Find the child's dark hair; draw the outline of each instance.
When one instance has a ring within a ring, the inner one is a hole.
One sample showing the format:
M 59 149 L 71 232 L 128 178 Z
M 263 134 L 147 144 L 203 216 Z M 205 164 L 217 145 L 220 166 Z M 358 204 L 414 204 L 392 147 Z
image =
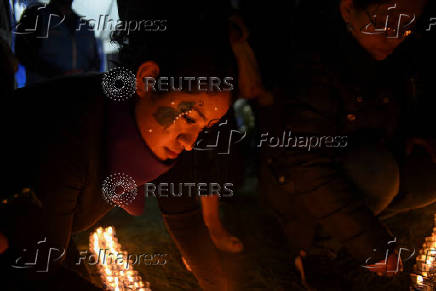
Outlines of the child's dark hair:
M 160 76 L 214 76 L 222 78 L 236 75 L 236 64 L 230 44 L 228 34 L 228 10 L 220 4 L 203 3 L 208 1 L 177 1 L 164 3 L 168 1 L 149 1 L 140 0 L 137 5 L 128 2 L 132 10 L 124 15 L 120 14 L 122 21 L 156 21 L 155 31 L 146 30 L 142 27 L 134 31 L 118 31 L 112 35 L 112 40 L 120 44 L 119 59 L 120 65 L 128 68 L 135 72 L 142 63 L 148 60 L 154 60 L 160 67 Z

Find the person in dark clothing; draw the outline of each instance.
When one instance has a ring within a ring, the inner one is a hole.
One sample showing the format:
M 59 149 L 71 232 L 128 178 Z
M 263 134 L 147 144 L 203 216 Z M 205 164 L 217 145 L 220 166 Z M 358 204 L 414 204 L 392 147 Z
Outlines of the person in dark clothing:
M 301 271 L 301 250 L 309 250 L 313 245 L 316 227 L 320 225 L 335 240 L 339 242 L 360 265 L 372 265 L 368 269 L 384 275 L 395 274 L 397 259 L 394 244 L 386 244 L 395 238 L 380 221 L 379 217 L 431 204 L 436 201 L 434 182 L 436 167 L 427 153 L 417 152 L 410 156 L 405 155 L 406 144 L 419 133 L 411 125 L 413 120 L 410 110 L 418 95 L 414 85 L 415 70 L 412 56 L 418 43 L 421 31 L 414 33 L 415 23 L 396 25 L 400 14 L 415 16 L 418 20 L 427 1 L 375 1 L 341 0 L 332 10 L 329 4 L 319 2 L 316 10 L 311 2 L 305 11 L 299 11 L 300 18 L 295 18 L 295 41 L 290 64 L 293 69 L 289 76 L 292 85 L 280 95 L 275 96 L 274 105 L 260 109 L 263 125 L 261 138 L 258 147 L 262 147 L 261 185 L 281 223 L 297 259 L 296 263 Z M 388 264 L 381 264 L 376 268 L 373 264 L 379 261 L 383 262 L 387 246 L 391 247 Z M 387 29 L 381 32 L 380 26 L 384 27 L 387 14 L 391 15 Z M 423 163 L 416 167 L 418 160 Z M 365 263 L 370 256 L 371 262 Z M 273 121 L 282 121 L 284 125 Z
M 0 4 L 0 75 L 0 87 L 4 89 L 4 96 L 9 96 L 15 88 L 15 73 L 18 69 L 18 62 L 12 51 L 12 34 L 11 21 L 10 6 L 8 1 L 1 1 Z
M 130 35 L 127 42 L 124 34 L 119 35 L 122 45 L 119 56 L 123 67 L 136 71 L 136 91 L 133 98 L 123 103 L 117 103 L 106 96 L 102 90 L 102 75 L 84 75 L 58 79 L 17 90 L 1 116 L 12 126 L 5 129 L 8 142 L 3 145 L 8 154 L 3 164 L 7 169 L 8 186 L 3 190 L 13 194 L 24 186 L 34 192 L 33 199 L 26 207 L 21 203 L 11 203 L 2 209 L 2 232 L 9 238 L 10 248 L 5 252 L 6 263 L 10 265 L 21 253 L 23 249 L 31 250 L 42 239 L 46 240 L 43 252 L 47 252 L 49 248 L 64 249 L 68 247 L 72 233 L 91 227 L 113 207 L 103 199 L 101 187 L 104 179 L 115 173 L 125 173 L 140 187 L 164 174 L 174 165 L 174 160 L 185 150 L 190 151 L 201 130 L 217 123 L 227 111 L 231 103 L 231 94 L 230 90 L 200 89 L 183 83 L 181 91 L 153 91 L 146 83 L 147 78 L 166 76 L 182 77 L 211 76 L 223 79 L 234 75 L 234 63 L 225 21 L 203 21 L 194 24 L 199 35 L 214 32 L 214 39 L 183 35 L 176 29 L 158 36 L 156 41 L 145 39 L 142 33 Z M 219 263 L 218 254 L 204 225 L 198 203 L 190 199 L 178 199 L 160 203 L 168 229 L 204 290 L 228 290 L 228 283 Z M 40 284 L 48 289 L 55 281 L 58 289 L 67 290 L 73 285 L 67 279 L 60 283 L 55 279 L 62 257 L 54 260 L 53 269 L 46 273 L 27 271 L 30 278 L 35 279 L 24 284 Z M 131 214 L 136 215 L 143 211 L 144 196 L 139 189 L 138 194 L 130 204 L 118 204 Z M 8 268 L 12 286 L 18 283 L 12 280 L 21 276 L 25 270 Z M 184 46 L 175 47 L 174 44 L 183 42 Z M 177 20 L 172 19 L 173 25 L 177 25 Z
M 11 14 L 9 1 L 1 1 L 0 4 L 0 86 L 3 90 L 3 97 L 9 98 L 13 92 L 15 88 L 15 74 L 18 69 L 18 62 L 11 49 L 12 41 Z M 8 246 L 8 241 L 6 237 L 0 232 L 0 254 L 6 250 Z
M 42 81 L 53 77 L 86 72 L 99 72 L 100 64 L 96 39 L 94 34 L 94 30 L 88 22 L 87 22 L 72 9 L 72 0 L 53 0 L 48 4 L 36 3 L 29 6 L 24 12 L 16 28 L 16 54 L 19 60 L 26 68 L 26 83 L 30 84 Z

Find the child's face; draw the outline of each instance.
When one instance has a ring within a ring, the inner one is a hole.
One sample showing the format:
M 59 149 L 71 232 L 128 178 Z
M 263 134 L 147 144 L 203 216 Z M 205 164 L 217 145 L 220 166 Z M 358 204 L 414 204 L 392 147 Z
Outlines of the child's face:
M 175 159 L 184 150 L 191 150 L 199 134 L 204 128 L 212 125 L 218 121 L 227 111 L 230 105 L 230 92 L 224 92 L 212 94 L 204 92 L 194 93 L 172 92 L 157 98 L 141 98 L 136 105 L 135 111 L 136 121 L 142 137 L 150 149 L 160 160 Z

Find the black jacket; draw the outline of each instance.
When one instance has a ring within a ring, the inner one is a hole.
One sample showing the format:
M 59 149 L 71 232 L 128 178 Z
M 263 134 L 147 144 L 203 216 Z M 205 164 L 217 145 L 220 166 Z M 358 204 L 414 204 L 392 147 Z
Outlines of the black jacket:
M 27 225 L 23 226 L 38 239 L 42 236 L 46 236 L 48 242 L 58 247 L 67 248 L 71 233 L 89 228 L 112 208 L 101 197 L 101 184 L 107 174 L 105 167 L 105 147 L 104 143 L 105 113 L 104 106 L 105 98 L 101 89 L 100 75 L 91 75 L 57 79 L 53 81 L 18 89 L 3 108 L 2 120 L 6 139 L 2 146 L 6 153 L 3 159 L 7 177 L 8 196 L 24 187 L 28 187 L 35 192 L 42 205 L 40 220 L 36 217 L 27 217 Z

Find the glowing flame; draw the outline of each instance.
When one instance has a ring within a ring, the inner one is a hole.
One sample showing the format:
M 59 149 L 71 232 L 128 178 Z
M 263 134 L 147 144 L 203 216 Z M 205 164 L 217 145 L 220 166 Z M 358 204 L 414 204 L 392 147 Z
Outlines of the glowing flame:
M 434 227 L 433 232 L 431 237 L 426 237 L 422 248 L 416 258 L 416 263 L 414 267 L 414 271 L 411 275 L 414 286 L 416 290 L 431 291 L 436 285 L 436 227 Z M 436 214 L 434 220 L 436 225 Z
M 90 250 L 95 255 L 98 260 L 97 266 L 103 282 L 107 290 L 121 291 L 124 290 L 151 291 L 149 282 L 144 283 L 138 274 L 128 262 L 127 253 L 123 251 L 121 245 L 115 235 L 115 230 L 111 226 L 104 229 L 100 227 L 96 229 L 96 231 L 90 235 Z M 113 255 L 115 259 L 115 264 L 112 257 L 110 257 L 110 261 L 106 256 L 109 254 Z M 122 255 L 122 264 L 119 264 L 119 255 Z

